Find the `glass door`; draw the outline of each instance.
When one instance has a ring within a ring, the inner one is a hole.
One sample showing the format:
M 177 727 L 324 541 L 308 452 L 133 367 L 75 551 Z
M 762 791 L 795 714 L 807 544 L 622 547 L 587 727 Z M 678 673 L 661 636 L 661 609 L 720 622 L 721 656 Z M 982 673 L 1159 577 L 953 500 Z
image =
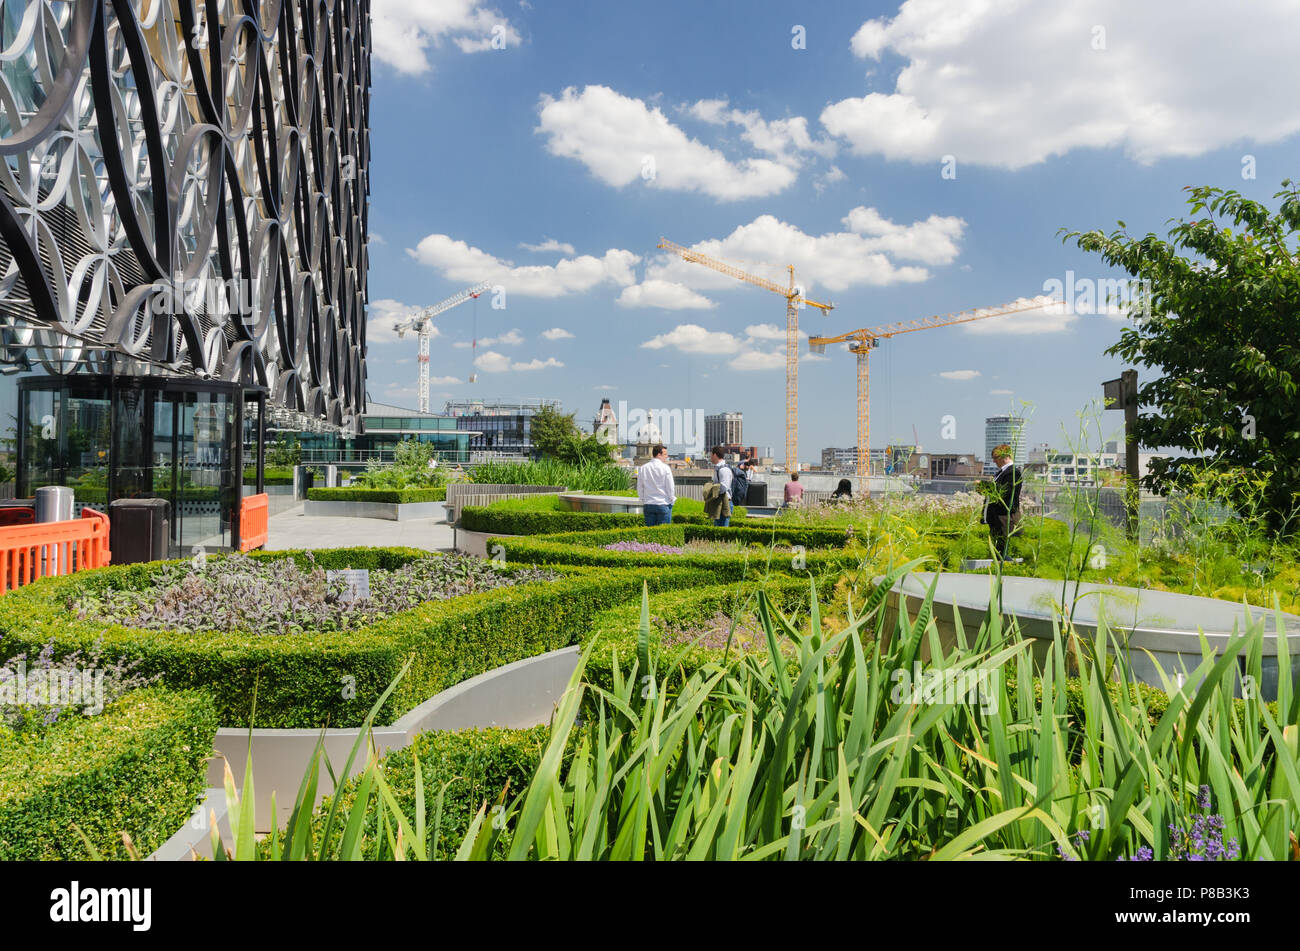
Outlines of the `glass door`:
M 234 408 L 229 394 L 210 392 L 169 394 L 172 404 L 176 499 L 173 527 L 173 541 L 182 557 L 200 549 L 213 551 L 230 545 L 230 521 L 236 483 L 232 469 L 231 449 L 234 424 Z

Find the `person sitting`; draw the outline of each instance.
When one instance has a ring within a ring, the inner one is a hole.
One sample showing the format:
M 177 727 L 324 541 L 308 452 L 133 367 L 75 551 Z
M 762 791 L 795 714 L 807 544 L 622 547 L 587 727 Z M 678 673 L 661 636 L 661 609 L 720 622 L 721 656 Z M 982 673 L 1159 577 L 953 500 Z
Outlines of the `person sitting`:
M 853 497 L 851 483 L 848 478 L 842 478 L 835 489 L 830 496 L 830 500 L 834 502 L 847 501 L 852 501 Z
M 785 506 L 795 506 L 800 505 L 804 491 L 804 486 L 799 483 L 799 473 L 796 471 L 791 474 L 790 479 L 784 486 L 783 498 Z

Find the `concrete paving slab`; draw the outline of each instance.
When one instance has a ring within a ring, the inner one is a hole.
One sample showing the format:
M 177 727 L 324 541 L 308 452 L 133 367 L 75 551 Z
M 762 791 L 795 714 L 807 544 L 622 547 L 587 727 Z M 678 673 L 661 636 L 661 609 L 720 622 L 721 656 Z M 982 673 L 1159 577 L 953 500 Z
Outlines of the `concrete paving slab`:
M 431 551 L 449 551 L 453 549 L 453 533 L 438 502 L 440 510 L 435 517 L 399 521 L 355 517 L 307 516 L 300 506 L 270 517 L 267 550 L 298 549 L 319 549 L 364 546 L 389 546 L 418 548 Z

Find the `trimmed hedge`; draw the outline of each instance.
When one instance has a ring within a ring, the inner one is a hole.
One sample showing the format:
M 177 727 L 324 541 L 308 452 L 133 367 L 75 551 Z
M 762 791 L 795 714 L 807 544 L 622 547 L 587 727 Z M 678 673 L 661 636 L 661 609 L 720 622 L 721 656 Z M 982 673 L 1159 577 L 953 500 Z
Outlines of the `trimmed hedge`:
M 806 615 L 810 593 L 809 581 L 784 578 L 770 583 L 744 582 L 653 594 L 649 605 L 651 618 L 661 618 L 671 623 L 693 619 L 705 620 L 720 611 L 728 614 L 747 603 L 756 614 L 758 590 L 764 590 L 774 605 L 788 616 L 796 612 Z M 636 659 L 641 607 L 639 594 L 629 601 L 601 613 L 593 621 L 583 645 L 594 644 L 587 664 L 585 681 L 612 690 L 614 665 L 616 660 L 625 678 Z M 665 653 L 674 663 L 670 683 L 679 684 L 692 672 L 708 662 L 721 659 L 722 651 L 701 646 L 676 645 Z M 652 622 L 650 644 L 658 648 L 662 631 Z M 819 602 L 826 603 L 830 595 L 831 586 L 819 586 Z M 661 665 L 661 677 L 666 673 Z
M 104 858 L 127 859 L 120 833 L 126 832 L 143 855 L 155 850 L 188 822 L 206 784 L 207 759 L 211 756 L 218 718 L 211 698 L 202 691 L 177 692 L 151 687 L 129 692 L 97 716 L 68 718 L 29 740 L 17 735 L 0 740 L 0 860 L 87 859 L 89 855 L 71 823 L 76 823 Z
M 364 628 L 343 632 L 259 636 L 235 633 L 195 635 L 169 631 L 149 631 L 73 617 L 67 602 L 82 589 L 143 586 L 156 568 L 156 563 L 112 567 L 38 581 L 0 598 L 0 633 L 9 652 L 38 651 L 53 639 L 57 655 L 88 648 L 102 637 L 105 658 L 139 658 L 138 672 L 176 688 L 204 687 L 213 695 L 222 726 L 248 726 L 256 688 L 256 726 L 308 728 L 357 726 L 410 657 L 413 664 L 375 721 L 386 725 L 443 689 L 494 668 L 579 642 L 596 613 L 639 592 L 644 577 L 654 591 L 710 583 L 713 576 L 692 566 L 669 566 L 660 571 L 589 571 L 565 568 L 561 580 L 531 583 L 422 604 Z M 430 554 L 410 549 L 340 549 L 312 553 L 318 567 L 392 568 Z M 292 557 L 304 564 L 308 555 L 302 552 L 264 552 L 258 558 Z
M 608 567 L 659 567 L 688 566 L 709 572 L 714 582 L 731 581 L 763 574 L 769 566 L 768 552 L 756 549 L 752 552 L 674 555 L 604 550 L 602 546 L 621 541 L 639 541 L 679 547 L 692 540 L 738 541 L 765 547 L 772 543 L 804 546 L 804 569 L 794 569 L 787 553 L 771 554 L 770 568 L 777 573 L 806 570 L 815 574 L 828 570 L 857 565 L 865 554 L 857 547 L 845 547 L 848 538 L 842 531 L 804 528 L 780 529 L 672 524 L 661 526 L 565 533 L 518 538 L 488 538 L 489 551 L 499 545 L 507 561 L 541 565 L 562 565 Z
M 446 501 L 446 486 L 426 488 L 386 489 L 354 488 L 350 487 L 334 488 L 312 488 L 307 491 L 308 501 L 333 502 L 369 502 L 399 504 Z
M 580 512 L 547 508 L 527 508 L 508 504 L 516 499 L 484 506 L 465 506 L 460 513 L 460 528 L 469 531 L 506 535 L 536 535 L 623 528 L 645 527 L 643 515 L 627 513 Z M 700 512 L 689 509 L 684 512 L 674 512 L 672 523 L 709 525 L 713 522 Z M 744 519 L 746 512 L 744 507 L 736 508 L 733 519 Z M 556 500 L 559 496 L 538 496 L 542 499 Z
M 384 776 L 405 816 L 415 817 L 415 760 L 417 756 L 423 778 L 426 816 L 432 845 L 434 834 L 440 835 L 439 858 L 448 858 L 454 855 L 480 806 L 487 800 L 490 808 L 507 784 L 512 797 L 530 782 L 549 738 L 549 727 L 540 726 L 529 729 L 472 729 L 460 731 L 431 731 L 420 734 L 409 747 L 386 754 L 381 760 Z M 363 858 L 374 856 L 376 809 L 368 810 L 364 827 Z M 346 816 L 355 801 L 360 777 L 353 777 L 338 793 L 341 815 Z M 315 837 L 318 843 L 333 800 L 325 798 L 313 816 Z M 445 785 L 441 817 L 437 830 L 434 825 L 436 798 Z M 497 847 L 503 851 L 510 842 L 508 829 Z M 343 835 L 340 822 L 335 841 Z

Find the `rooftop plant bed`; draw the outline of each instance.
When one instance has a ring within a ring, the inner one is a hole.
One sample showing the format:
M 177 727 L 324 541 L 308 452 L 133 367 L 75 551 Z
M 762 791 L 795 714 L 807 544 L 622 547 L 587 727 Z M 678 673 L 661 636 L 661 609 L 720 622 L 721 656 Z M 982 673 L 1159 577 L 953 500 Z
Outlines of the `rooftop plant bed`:
M 211 698 L 203 691 L 175 691 L 150 687 L 129 692 L 94 716 L 65 715 L 43 730 L 15 732 L 0 726 L 0 860 L 87 859 L 89 855 L 73 823 L 83 831 L 96 851 L 105 858 L 129 858 L 121 833 L 127 833 L 139 855 L 150 854 L 188 821 L 206 783 L 207 759 L 211 754 L 218 719 Z
M 643 515 L 623 513 L 576 512 L 561 504 L 559 494 L 540 494 L 521 499 L 506 499 L 483 506 L 466 506 L 460 513 L 460 527 L 465 530 L 506 535 L 533 535 L 617 528 L 629 528 L 644 524 Z M 673 509 L 673 523 L 711 524 L 712 520 L 705 516 L 702 501 L 679 499 Z M 738 506 L 733 513 L 733 522 L 745 518 L 748 510 Z M 600 494 L 635 496 L 631 491 L 611 491 Z
M 710 572 L 715 582 L 757 577 L 769 572 L 784 573 L 809 571 L 818 574 L 859 564 L 867 552 L 842 530 L 805 528 L 779 529 L 774 526 L 758 528 L 686 524 L 576 532 L 518 538 L 489 538 L 488 546 L 498 546 L 508 562 L 550 565 L 629 566 L 658 566 L 687 565 Z M 735 551 L 687 551 L 685 546 L 695 541 L 737 544 Z
M 52 641 L 56 655 L 87 648 L 102 638 L 105 657 L 139 659 L 138 673 L 177 688 L 204 687 L 213 695 L 223 726 L 248 726 L 256 689 L 256 727 L 356 726 L 411 655 L 412 669 L 385 705 L 377 722 L 389 723 L 439 691 L 487 670 L 578 642 L 595 613 L 639 591 L 643 574 L 655 590 L 709 582 L 709 575 L 687 564 L 659 572 L 558 570 L 559 580 L 543 580 L 526 565 L 489 565 L 487 570 L 513 583 L 404 606 L 399 584 L 384 595 L 394 612 L 366 618 L 360 610 L 331 608 L 327 597 L 303 595 L 292 609 L 273 604 L 282 598 L 255 575 L 235 580 L 224 598 L 240 606 L 216 605 L 209 580 L 194 583 L 193 604 L 209 606 L 228 626 L 214 631 L 212 622 L 181 617 L 170 600 L 145 610 L 156 628 L 132 627 L 103 616 L 102 605 L 142 606 L 140 594 L 190 568 L 189 561 L 112 567 L 42 580 L 0 597 L 0 633 L 9 652 L 38 651 Z M 322 552 L 258 552 L 248 558 L 288 577 L 285 558 L 301 569 L 372 568 L 372 585 L 383 591 L 380 571 L 422 571 L 409 566 L 421 561 L 443 562 L 443 557 L 409 549 L 341 549 Z
M 977 647 L 956 649 L 925 666 L 952 692 L 917 699 L 926 688 L 896 675 L 918 671 L 918 648 L 933 620 L 926 607 L 885 636 L 884 592 L 911 566 L 901 566 L 881 586 L 860 592 L 859 623 L 799 627 L 779 617 L 780 593 L 768 590 L 759 618 L 769 640 L 782 629 L 796 646 L 796 657 L 747 651 L 685 667 L 679 651 L 648 649 L 653 616 L 664 613 L 659 595 L 614 610 L 641 641 L 612 671 L 606 697 L 589 667 L 577 671 L 578 688 L 563 697 L 528 783 L 483 795 L 485 803 L 459 843 L 440 843 L 433 855 L 447 855 L 454 845 L 469 858 L 606 859 L 812 858 L 944 860 L 958 858 L 1137 860 L 1285 859 L 1292 856 L 1297 832 L 1293 732 L 1299 707 L 1288 683 L 1277 705 L 1231 699 L 1241 673 L 1231 656 L 1206 660 L 1184 688 L 1165 695 L 1133 684 L 1125 659 L 1106 655 L 1107 633 L 1098 640 L 1099 655 L 1081 664 L 1077 680 L 1066 676 L 1066 656 L 1058 653 L 1042 679 L 1027 676 L 1022 650 L 994 612 L 971 638 Z M 382 857 L 429 857 L 429 836 L 385 834 L 380 829 L 425 829 L 430 823 L 430 774 L 423 768 L 398 768 L 403 797 L 374 793 L 387 771 L 373 763 L 336 822 L 375 830 L 366 844 Z M 667 599 L 687 615 L 724 603 L 733 592 L 705 590 Z M 1234 650 L 1256 677 L 1263 625 L 1255 624 Z M 594 703 L 600 717 L 579 716 Z M 418 774 L 424 794 L 409 792 Z

